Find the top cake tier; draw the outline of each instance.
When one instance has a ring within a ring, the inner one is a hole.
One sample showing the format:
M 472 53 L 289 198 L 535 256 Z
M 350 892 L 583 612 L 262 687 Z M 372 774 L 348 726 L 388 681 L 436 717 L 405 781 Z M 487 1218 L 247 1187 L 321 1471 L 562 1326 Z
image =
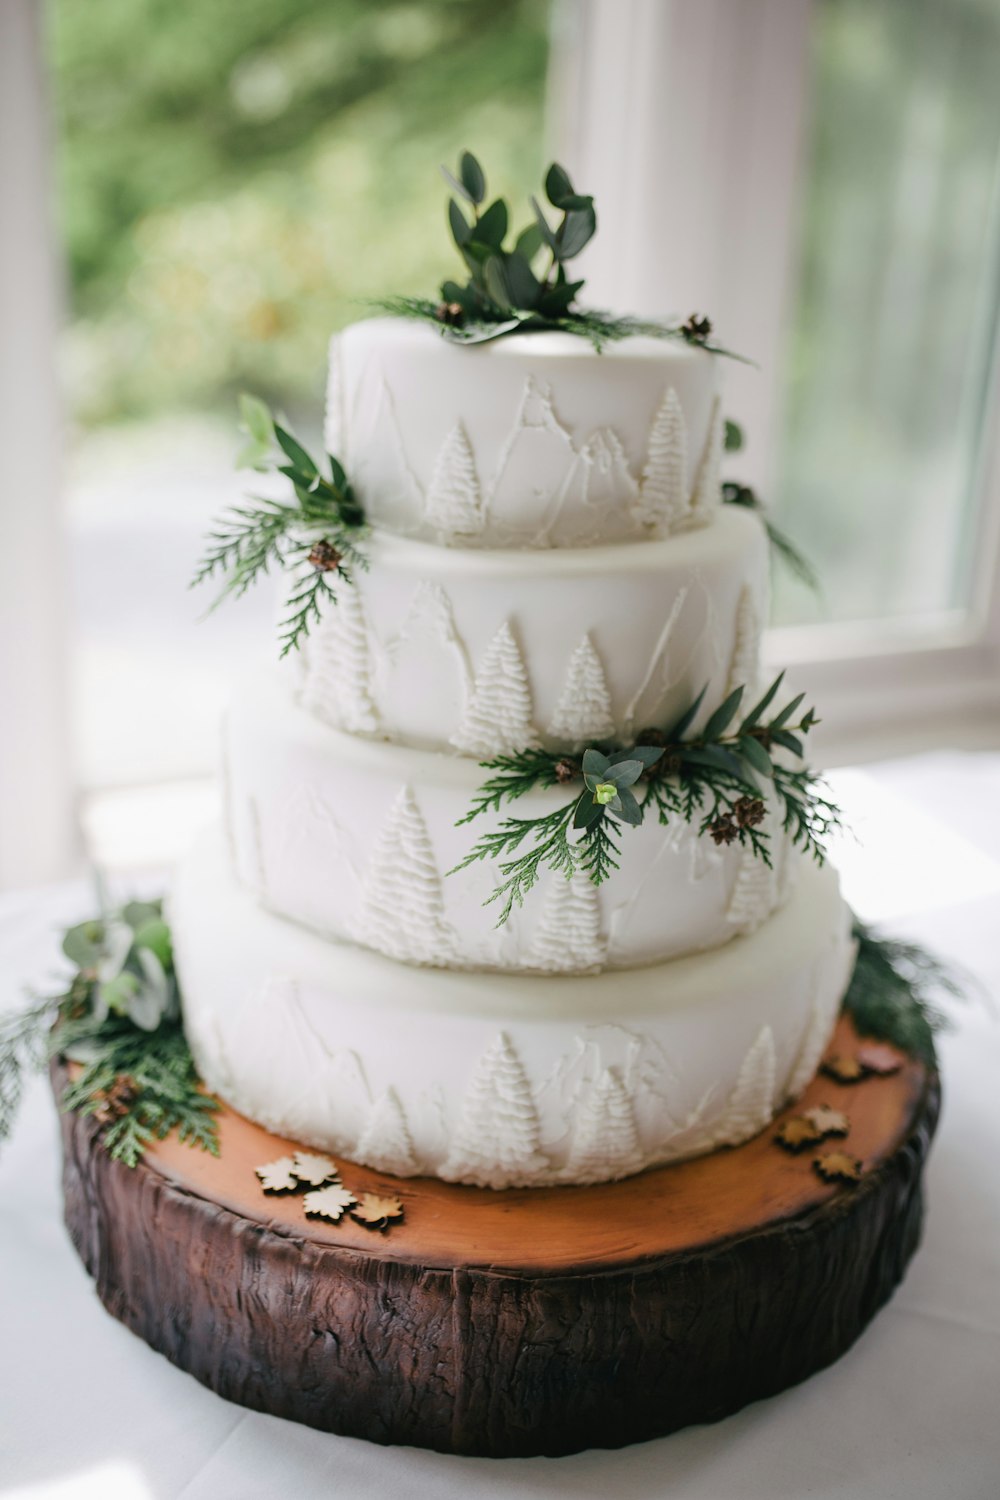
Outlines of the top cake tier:
M 684 343 L 637 337 L 610 346 L 600 355 L 583 338 L 553 333 L 522 335 L 472 347 L 456 346 L 425 324 L 396 319 L 373 319 L 350 326 L 331 341 L 325 432 L 326 447 L 344 463 L 371 524 L 400 534 L 455 547 L 581 547 L 660 536 L 710 521 L 719 503 L 723 425 L 714 356 Z

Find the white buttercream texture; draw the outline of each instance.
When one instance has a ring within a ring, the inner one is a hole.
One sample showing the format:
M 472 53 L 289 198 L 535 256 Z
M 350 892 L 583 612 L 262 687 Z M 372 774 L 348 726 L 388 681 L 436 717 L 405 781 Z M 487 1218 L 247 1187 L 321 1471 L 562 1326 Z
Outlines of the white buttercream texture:
M 395 1090 L 389 1088 L 376 1099 L 357 1146 L 356 1154 L 359 1161 L 375 1169 L 403 1177 L 416 1175 L 420 1169 L 403 1109 Z
M 464 1096 L 460 1118 L 440 1174 L 445 1180 L 470 1182 L 483 1187 L 503 1188 L 536 1180 L 545 1175 L 549 1164 L 540 1147 L 539 1121 L 527 1076 L 507 1035 L 501 1032 L 496 1036 L 480 1060 Z
M 596 888 L 585 873 L 578 871 L 568 880 L 557 874 L 550 878 L 539 923 L 527 959 L 527 967 L 553 973 L 577 973 L 598 971 L 603 967 L 607 956 L 607 946 L 600 929 L 600 907 Z
M 776 1087 L 776 1058 L 773 1034 L 769 1026 L 764 1026 L 745 1057 L 724 1114 L 713 1132 L 716 1144 L 738 1144 L 764 1129 L 773 1118 Z
M 696 477 L 691 502 L 691 521 L 698 524 L 708 523 L 721 501 L 721 469 L 724 439 L 724 422 L 720 397 L 716 395 L 713 400 L 711 418 L 707 437 Z
M 450 538 L 473 536 L 482 530 L 483 518 L 482 497 L 473 454 L 464 426 L 459 421 L 451 430 L 437 458 L 426 498 L 425 521 L 436 531 Z
M 753 590 L 749 585 L 744 585 L 740 592 L 735 619 L 733 644 L 727 686 L 727 693 L 742 685 L 751 692 L 757 683 L 760 667 L 760 652 L 762 628 L 761 612 Z
M 356 587 L 344 587 L 339 590 L 336 606 L 328 610 L 309 642 L 301 699 L 302 706 L 324 720 L 353 733 L 374 733 L 380 727 L 372 692 L 371 649 L 362 600 Z

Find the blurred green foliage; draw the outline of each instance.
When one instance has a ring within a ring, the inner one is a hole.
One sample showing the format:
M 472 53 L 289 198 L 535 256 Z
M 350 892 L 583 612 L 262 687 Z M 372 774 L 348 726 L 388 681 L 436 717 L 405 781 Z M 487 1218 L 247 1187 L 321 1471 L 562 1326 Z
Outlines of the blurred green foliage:
M 364 300 L 392 292 L 429 295 L 453 266 L 446 220 L 446 193 L 436 168 L 466 144 L 489 160 L 493 189 L 520 197 L 541 172 L 548 15 L 546 0 L 142 0 L 50 0 L 50 38 L 58 115 L 61 200 L 74 314 L 69 339 L 69 374 L 76 417 L 90 424 L 182 408 L 231 410 L 233 394 L 245 385 L 286 406 L 318 402 L 329 332 L 364 313 Z

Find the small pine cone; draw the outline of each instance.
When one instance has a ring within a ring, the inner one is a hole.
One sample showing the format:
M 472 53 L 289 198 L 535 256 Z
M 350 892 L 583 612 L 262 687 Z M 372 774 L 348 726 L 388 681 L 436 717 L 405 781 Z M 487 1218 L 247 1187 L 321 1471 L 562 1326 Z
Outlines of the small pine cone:
M 574 780 L 579 773 L 579 769 L 575 762 L 565 757 L 557 761 L 554 767 L 554 773 L 558 783 L 565 784 Z
M 765 805 L 762 799 L 743 796 L 734 805 L 733 811 L 739 829 L 758 827 L 763 821 L 765 814 Z
M 672 752 L 663 756 L 655 768 L 658 775 L 669 777 L 679 776 L 683 766 L 683 758 L 678 752 Z
M 316 543 L 308 555 L 308 563 L 320 572 L 332 572 L 338 569 L 343 556 L 340 552 L 332 543 L 324 539 Z
M 435 315 L 438 321 L 448 326 L 461 326 L 464 321 L 464 310 L 458 302 L 441 302 L 436 309 Z
M 645 746 L 665 746 L 667 742 L 665 733 L 663 730 L 655 728 L 644 728 L 636 738 L 636 743 Z
M 681 331 L 684 337 L 691 342 L 705 342 L 712 333 L 712 323 L 708 317 L 699 313 L 692 313 L 682 326 Z
M 129 1110 L 136 1097 L 138 1090 L 134 1079 L 127 1075 L 119 1075 L 109 1089 L 105 1092 L 100 1105 L 94 1114 L 99 1123 L 108 1124 L 123 1117 Z
M 738 838 L 738 830 L 731 814 L 727 812 L 720 815 L 709 827 L 709 832 L 716 845 L 729 845 Z

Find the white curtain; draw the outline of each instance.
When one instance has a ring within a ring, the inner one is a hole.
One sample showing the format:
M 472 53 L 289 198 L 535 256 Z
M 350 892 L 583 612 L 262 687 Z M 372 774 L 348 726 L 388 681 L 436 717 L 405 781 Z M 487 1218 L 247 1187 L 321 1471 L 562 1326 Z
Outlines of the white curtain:
M 69 874 L 77 852 L 67 692 L 66 629 L 66 576 L 60 498 L 62 427 L 56 372 L 56 341 L 60 302 L 51 199 L 52 181 L 42 36 L 42 6 L 35 0 L 0 0 L 0 889 L 34 884 Z

